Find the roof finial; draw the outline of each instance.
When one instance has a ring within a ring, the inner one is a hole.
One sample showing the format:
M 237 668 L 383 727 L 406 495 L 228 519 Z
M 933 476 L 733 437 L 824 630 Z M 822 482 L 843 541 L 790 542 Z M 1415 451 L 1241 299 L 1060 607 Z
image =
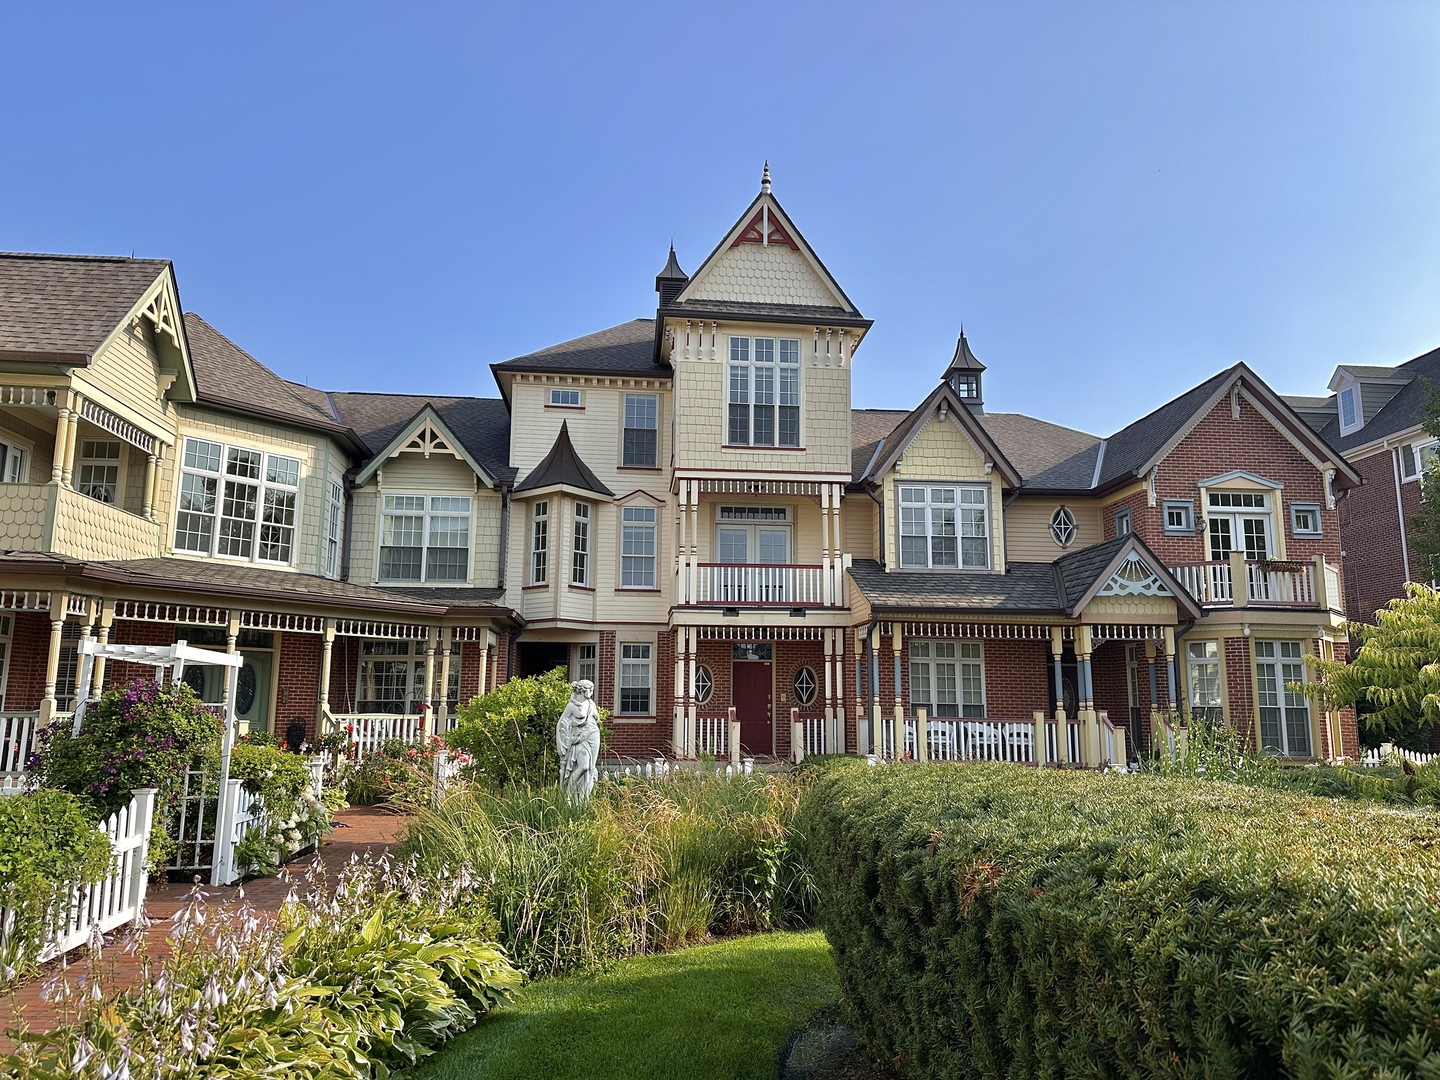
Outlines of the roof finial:
M 770 193 L 771 187 L 771 179 L 768 164 L 768 160 L 766 158 L 762 175 L 761 191 L 766 194 Z

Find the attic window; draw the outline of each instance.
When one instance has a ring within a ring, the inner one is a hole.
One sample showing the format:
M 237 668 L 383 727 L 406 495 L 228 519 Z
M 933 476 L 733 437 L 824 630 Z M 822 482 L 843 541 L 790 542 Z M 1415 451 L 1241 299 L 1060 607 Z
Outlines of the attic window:
M 1356 391 L 1354 387 L 1347 387 L 1339 393 L 1339 405 L 1341 425 L 1346 431 L 1360 426 L 1358 421 L 1356 405 Z
M 549 405 L 553 407 L 561 407 L 576 408 L 581 407 L 581 391 L 577 389 L 551 389 L 549 393 Z

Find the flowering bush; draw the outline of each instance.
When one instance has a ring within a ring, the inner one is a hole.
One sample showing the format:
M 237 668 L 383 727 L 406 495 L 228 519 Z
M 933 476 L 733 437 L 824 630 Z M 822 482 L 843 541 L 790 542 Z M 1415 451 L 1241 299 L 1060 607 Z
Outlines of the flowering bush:
M 370 805 L 391 803 L 409 807 L 428 805 L 433 792 L 435 756 L 444 746 L 443 740 L 433 734 L 418 744 L 397 740 L 389 741 L 354 765 L 347 779 L 347 799 L 353 804 Z
M 473 883 L 463 876 L 418 877 L 410 865 L 354 860 L 335 881 L 316 878 L 302 902 L 293 893 L 274 920 L 243 907 L 233 912 L 210 910 L 198 889 L 176 917 L 170 954 L 157 963 L 146 960 L 137 988 L 107 1003 L 95 984 L 70 985 L 62 972 L 46 986 L 67 1010 L 65 1026 L 48 1035 L 25 1035 L 17 1052 L 0 1058 L 7 1075 L 48 1080 L 97 1080 L 122 1076 L 136 1080 L 283 1077 L 307 1080 L 367 1080 L 412 1065 L 510 999 L 522 979 L 493 940 L 494 924 L 469 894 Z
M 289 855 L 314 842 L 329 828 L 331 809 L 324 801 L 316 798 L 312 790 L 312 776 L 306 758 L 272 744 L 258 745 L 244 738 L 233 745 L 230 767 L 230 777 L 241 780 L 246 790 L 257 796 L 265 826 L 251 829 L 235 850 L 236 863 L 246 874 L 269 874 L 279 867 Z

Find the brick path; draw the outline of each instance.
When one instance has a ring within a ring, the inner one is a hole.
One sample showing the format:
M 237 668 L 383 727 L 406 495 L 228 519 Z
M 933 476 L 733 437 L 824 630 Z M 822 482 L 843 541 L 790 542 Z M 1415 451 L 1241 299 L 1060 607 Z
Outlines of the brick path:
M 297 859 L 285 868 L 286 875 L 299 881 L 317 858 L 331 872 L 343 866 L 355 853 L 379 854 L 404 835 L 410 818 L 372 807 L 352 807 L 336 815 L 336 827 L 326 836 L 319 854 Z M 45 966 L 38 976 L 0 995 L 0 1029 L 21 1028 L 32 1031 L 50 1030 L 64 1020 L 63 1007 L 43 1000 L 40 987 L 59 965 L 59 961 Z M 172 917 L 184 904 L 193 882 L 151 885 L 147 891 L 146 912 L 152 923 L 145 932 L 147 953 L 152 959 L 166 954 Z M 139 982 L 140 958 L 113 947 L 105 949 L 97 967 L 100 979 L 111 996 Z M 243 886 L 246 902 L 260 911 L 278 911 L 291 887 L 287 880 L 277 875 L 248 882 Z M 238 898 L 238 888 L 205 886 L 209 905 L 234 903 Z M 72 953 L 67 975 L 72 983 L 89 972 L 87 952 L 83 948 Z M 0 1030 L 0 1054 L 14 1048 L 12 1041 Z

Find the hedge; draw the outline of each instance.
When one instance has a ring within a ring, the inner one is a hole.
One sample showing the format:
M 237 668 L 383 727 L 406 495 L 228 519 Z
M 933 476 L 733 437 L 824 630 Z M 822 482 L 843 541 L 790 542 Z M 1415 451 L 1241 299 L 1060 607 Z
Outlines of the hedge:
M 856 1032 L 875 1058 L 898 1063 L 905 1077 L 1161 1076 L 1214 1078 L 1440 1075 L 1440 818 L 1431 813 L 1339 802 L 1202 780 L 1080 773 L 977 764 L 845 769 L 820 777 L 801 807 L 827 932 Z

